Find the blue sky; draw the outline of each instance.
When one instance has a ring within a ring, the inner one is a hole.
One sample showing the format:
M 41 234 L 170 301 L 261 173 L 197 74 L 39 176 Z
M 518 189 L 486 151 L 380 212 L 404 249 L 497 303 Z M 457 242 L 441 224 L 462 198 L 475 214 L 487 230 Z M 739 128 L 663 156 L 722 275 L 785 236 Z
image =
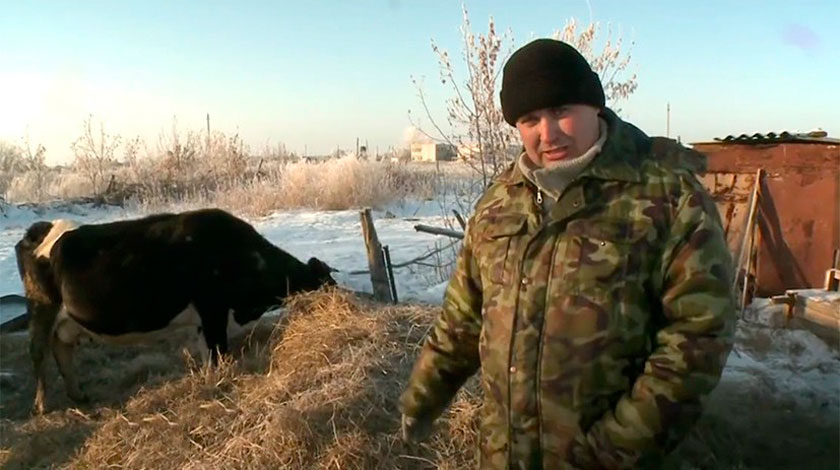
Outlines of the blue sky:
M 65 160 L 87 114 L 104 123 L 107 131 L 128 137 L 140 134 L 153 147 L 161 131 L 170 131 L 175 116 L 180 130 L 204 128 L 206 112 L 211 114 L 211 127 L 230 133 L 238 131 L 254 150 L 281 142 L 296 152 L 325 153 L 338 147 L 353 148 L 356 137 L 381 150 L 403 144 L 404 131 L 410 124 L 407 111 L 422 112 L 411 77 L 425 77 L 425 90 L 438 116 L 449 91 L 439 85 L 436 58 L 429 45 L 432 38 L 456 58 L 460 57 L 461 2 L 431 0 L 176 2 L 148 0 L 140 2 L 6 2 L 0 20 L 0 139 L 18 143 L 28 131 L 31 142 L 45 144 L 50 162 Z M 624 117 L 654 136 L 666 134 L 666 102 L 671 104 L 671 135 L 689 143 L 732 133 L 822 129 L 840 138 L 840 27 L 840 3 L 835 0 L 794 2 L 771 1 L 705 2 L 547 0 L 540 2 L 467 1 L 474 32 L 485 32 L 490 14 L 500 30 L 511 29 L 517 47 L 533 38 L 549 36 L 570 17 L 612 25 L 632 47 L 632 70 L 638 74 L 638 91 L 622 105 Z

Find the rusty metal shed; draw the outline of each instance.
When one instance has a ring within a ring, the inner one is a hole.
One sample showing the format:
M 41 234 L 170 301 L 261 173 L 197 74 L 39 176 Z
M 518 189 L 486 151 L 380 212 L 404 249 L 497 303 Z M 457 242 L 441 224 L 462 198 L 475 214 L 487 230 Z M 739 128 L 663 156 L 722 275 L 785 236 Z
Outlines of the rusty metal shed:
M 834 250 L 840 247 L 840 139 L 828 138 L 824 131 L 805 134 L 787 132 L 736 136 L 732 135 L 709 142 L 693 143 L 692 147 L 707 156 L 708 168 L 701 181 L 715 197 L 726 230 L 728 243 L 734 254 L 739 255 L 747 225 L 750 198 L 759 170 L 763 170 L 758 192 L 755 245 L 751 273 L 756 295 L 764 297 L 783 294 L 787 290 L 822 286 L 827 268 L 832 268 Z

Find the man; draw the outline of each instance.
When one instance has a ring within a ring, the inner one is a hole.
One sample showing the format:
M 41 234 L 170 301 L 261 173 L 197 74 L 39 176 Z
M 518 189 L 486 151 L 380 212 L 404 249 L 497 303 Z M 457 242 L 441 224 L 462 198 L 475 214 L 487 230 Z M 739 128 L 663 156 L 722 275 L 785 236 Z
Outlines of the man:
M 404 440 L 422 440 L 463 383 L 480 368 L 484 402 L 480 412 L 479 467 L 484 468 L 652 468 L 683 439 L 702 411 L 702 398 L 715 387 L 731 347 L 735 320 L 734 298 L 730 291 L 732 263 L 715 204 L 693 174 L 705 167 L 703 156 L 668 139 L 650 138 L 607 108 L 601 83 L 584 58 L 571 45 L 541 38 L 515 52 L 504 67 L 501 100 L 505 120 L 518 129 L 525 151 L 484 193 L 470 219 L 463 247 L 445 296 L 443 310 L 430 333 L 400 400 Z

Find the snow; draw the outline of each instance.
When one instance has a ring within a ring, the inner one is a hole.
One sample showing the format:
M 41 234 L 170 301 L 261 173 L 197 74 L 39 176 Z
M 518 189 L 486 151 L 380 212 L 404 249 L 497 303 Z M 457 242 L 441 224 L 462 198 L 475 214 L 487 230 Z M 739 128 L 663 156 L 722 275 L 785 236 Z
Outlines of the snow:
M 785 306 L 781 304 L 772 304 L 771 300 L 766 298 L 756 298 L 744 314 L 744 319 L 748 322 L 753 324 L 779 328 L 784 327 L 787 323 L 786 315 L 784 310 Z
M 368 264 L 366 251 L 361 229 L 359 211 L 313 211 L 278 212 L 253 222 L 258 231 L 271 241 L 303 261 L 312 256 L 316 256 L 340 271 L 333 276 L 340 285 L 359 291 L 372 292 L 369 274 L 350 275 L 350 271 L 367 270 Z M 436 236 L 415 231 L 413 227 L 418 223 L 443 226 L 443 219 L 427 207 L 412 205 L 372 212 L 379 240 L 382 245 L 388 245 L 393 264 L 412 259 L 435 249 L 435 242 L 445 245 L 450 242 L 446 237 Z M 408 268 L 395 269 L 395 283 L 400 300 L 409 300 L 440 304 L 443 292 L 435 285 L 430 285 L 424 277 L 430 277 L 431 271 L 419 277 Z M 398 213 L 411 215 L 386 218 L 386 212 L 391 214 Z
M 771 396 L 793 408 L 808 409 L 824 409 L 829 413 L 840 414 L 840 355 L 823 341 L 808 331 L 785 329 L 780 305 L 772 305 L 768 299 L 756 299 L 738 324 L 735 344 L 715 394 L 740 393 L 751 390 L 760 391 L 763 397 Z M 265 217 L 247 219 L 269 240 L 304 261 L 314 255 L 341 271 L 334 276 L 340 285 L 359 291 L 371 292 L 369 274 L 354 275 L 349 272 L 368 269 L 358 210 L 334 211 L 312 211 L 299 210 L 277 212 Z M 56 207 L 46 212 L 37 212 L 31 208 L 6 206 L 0 216 L 0 296 L 7 294 L 22 294 L 22 286 L 18 276 L 13 248 L 31 222 L 47 219 L 69 218 L 88 223 L 104 222 L 145 215 L 136 211 L 88 206 Z M 420 256 L 451 241 L 445 237 L 416 232 L 413 227 L 419 223 L 444 227 L 440 206 L 435 200 L 392 205 L 372 213 L 381 244 L 389 246 L 394 264 Z M 394 270 L 400 300 L 441 304 L 446 281 L 431 268 L 415 267 Z M 8 307 L 0 313 L 0 322 L 18 314 L 17 310 Z
M 757 324 L 741 322 L 736 331 L 735 345 L 728 359 L 721 382 L 734 382 L 745 388 L 762 388 L 764 394 L 784 398 L 792 408 L 811 409 L 827 406 L 836 414 L 840 411 L 840 354 L 811 332 L 804 330 L 777 328 Z
M 784 305 L 772 304 L 769 299 L 758 298 L 748 307 L 743 319 L 738 321 L 734 346 L 728 358 L 719 384 L 715 389 L 709 401 L 718 413 L 740 412 L 744 406 L 765 406 L 772 403 L 781 408 L 778 412 L 793 413 L 804 417 L 816 414 L 828 418 L 840 415 L 840 353 L 810 331 L 784 328 Z

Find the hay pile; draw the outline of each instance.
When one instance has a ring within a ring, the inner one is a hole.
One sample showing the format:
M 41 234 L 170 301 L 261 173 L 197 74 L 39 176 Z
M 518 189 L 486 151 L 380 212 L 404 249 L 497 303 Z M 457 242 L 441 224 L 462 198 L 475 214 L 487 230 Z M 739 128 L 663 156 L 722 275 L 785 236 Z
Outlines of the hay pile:
M 471 379 L 436 426 L 436 432 L 425 444 L 405 445 L 399 438 L 398 398 L 438 307 L 374 305 L 337 289 L 295 296 L 281 321 L 266 316 L 250 336 L 233 342 L 234 358 L 217 368 L 199 368 L 184 361 L 178 343 L 135 348 L 94 346 L 80 348 L 76 361 L 82 385 L 94 399 L 91 405 L 73 408 L 51 363 L 47 415 L 32 418 L 27 415 L 33 390 L 25 337 L 0 335 L 0 370 L 14 372 L 13 380 L 0 375 L 0 468 L 45 468 L 310 469 L 442 469 L 473 468 L 475 460 L 477 411 L 480 401 L 476 379 Z M 684 470 L 728 468 L 751 469 L 790 468 L 837 469 L 840 449 L 840 393 L 840 356 L 808 332 L 773 328 L 739 322 L 735 348 L 719 385 L 708 400 L 706 413 L 663 468 Z
M 49 464 L 77 468 L 182 468 L 187 469 L 242 468 L 254 469 L 365 468 L 462 468 L 472 466 L 475 444 L 474 420 L 479 401 L 474 380 L 460 395 L 437 428 L 438 432 L 424 445 L 406 445 L 400 440 L 397 401 L 436 309 L 427 307 L 369 305 L 349 294 L 334 290 L 298 296 L 290 301 L 287 314 L 264 343 L 256 345 L 250 356 L 212 368 L 195 369 L 186 375 L 140 390 L 120 407 L 83 411 L 57 411 L 29 422 L 30 430 L 49 435 L 57 427 L 76 426 L 82 439 L 63 439 L 52 446 L 76 446 L 75 455 L 43 455 L 55 452 L 42 436 L 40 446 L 10 446 L 4 434 L 0 463 L 28 467 Z M 21 451 L 40 455 L 21 458 Z M 28 432 L 18 429 L 21 440 Z

